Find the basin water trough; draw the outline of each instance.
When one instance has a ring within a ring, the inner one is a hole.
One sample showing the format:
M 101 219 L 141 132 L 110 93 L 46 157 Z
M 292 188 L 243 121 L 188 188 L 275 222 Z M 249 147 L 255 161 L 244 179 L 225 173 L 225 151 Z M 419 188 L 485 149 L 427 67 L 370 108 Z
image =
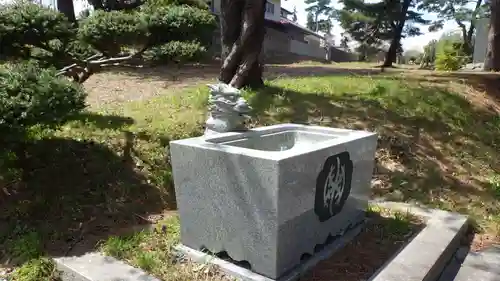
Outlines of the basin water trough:
M 377 139 L 377 135 L 371 132 L 292 124 L 279 124 L 236 133 L 223 133 L 208 137 L 200 137 L 171 141 L 170 148 L 173 174 L 181 227 L 181 243 L 186 247 L 196 250 L 206 249 L 213 253 L 226 252 L 233 260 L 249 262 L 252 271 L 272 279 L 278 279 L 301 263 L 301 257 L 314 254 L 315 247 L 324 243 L 329 236 L 333 237 L 341 235 L 350 228 L 363 221 L 370 191 L 370 181 L 372 176 Z

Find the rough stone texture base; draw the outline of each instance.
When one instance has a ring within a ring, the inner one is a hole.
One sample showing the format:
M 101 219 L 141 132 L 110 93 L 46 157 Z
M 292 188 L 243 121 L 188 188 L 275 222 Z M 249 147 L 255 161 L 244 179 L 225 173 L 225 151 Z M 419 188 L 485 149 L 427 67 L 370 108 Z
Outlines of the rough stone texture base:
M 222 133 L 209 137 L 199 137 L 170 141 L 170 152 L 177 205 L 179 209 L 181 244 L 196 250 L 206 249 L 213 253 L 225 252 L 234 260 L 249 262 L 255 272 L 274 279 L 279 278 L 300 263 L 304 254 L 314 255 L 316 245 L 324 244 L 329 236 L 337 236 L 363 221 L 371 192 L 370 183 L 372 176 L 377 139 L 377 135 L 371 132 L 294 124 L 279 124 L 251 129 L 245 132 Z M 342 178 L 342 184 L 334 183 Z
M 63 281 L 160 281 L 160 280 L 149 275 L 140 269 L 135 268 L 127 264 L 112 257 L 101 255 L 103 254 L 95 252 L 93 253 L 89 253 L 82 256 L 55 258 L 54 260 L 59 271 L 61 271 L 61 277 Z
M 190 248 L 183 245 L 178 245 L 175 249 L 196 262 L 203 263 L 209 263 L 219 267 L 225 273 L 245 281 L 291 281 L 296 280 L 321 261 L 330 257 L 337 251 L 359 234 L 364 224 L 361 224 L 348 231 L 342 236 L 337 239 L 315 254 L 298 266 L 293 269 L 287 274 L 277 279 L 272 279 L 259 274 L 230 262 Z

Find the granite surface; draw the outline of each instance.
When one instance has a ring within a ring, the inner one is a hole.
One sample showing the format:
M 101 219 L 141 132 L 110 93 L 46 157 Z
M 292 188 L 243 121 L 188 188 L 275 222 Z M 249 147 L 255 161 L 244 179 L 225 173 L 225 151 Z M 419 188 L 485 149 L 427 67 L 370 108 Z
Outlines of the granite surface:
M 349 227 L 363 220 L 370 192 L 370 181 L 372 176 L 377 138 L 376 133 L 291 124 L 284 124 L 260 128 L 244 133 L 224 133 L 211 138 L 203 137 L 172 141 L 170 145 L 171 161 L 181 225 L 181 244 L 196 250 L 206 249 L 213 253 L 225 251 L 233 260 L 249 262 L 254 272 L 273 279 L 277 279 L 300 263 L 303 256 L 314 254 L 316 245 L 324 243 L 329 236 L 342 235 Z

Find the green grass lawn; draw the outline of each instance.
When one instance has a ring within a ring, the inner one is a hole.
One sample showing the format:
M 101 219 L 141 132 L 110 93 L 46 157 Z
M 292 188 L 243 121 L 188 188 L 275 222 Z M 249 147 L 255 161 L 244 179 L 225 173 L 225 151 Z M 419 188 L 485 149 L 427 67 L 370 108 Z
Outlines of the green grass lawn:
M 98 242 L 109 237 L 123 234 L 127 226 L 155 222 L 159 220 L 148 216 L 175 209 L 172 180 L 167 153 L 169 140 L 200 135 L 206 114 L 206 100 L 208 91 L 204 85 L 169 93 L 149 100 L 110 105 L 102 108 L 89 108 L 88 112 L 59 130 L 39 134 L 27 146 L 27 161 L 23 165 L 23 182 L 13 182 L 7 186 L 10 195 L 1 194 L 0 231 L 0 248 L 5 249 L 0 258 L 9 258 L 11 263 L 32 266 L 38 257 L 82 253 L 98 247 Z M 254 108 L 253 127 L 284 122 L 311 123 L 319 125 L 372 130 L 380 134 L 373 184 L 373 196 L 389 196 L 392 200 L 411 201 L 468 214 L 477 221 L 483 232 L 494 237 L 500 234 L 500 129 L 499 104 L 478 89 L 465 85 L 458 79 L 432 79 L 409 72 L 405 74 L 390 74 L 369 76 L 343 75 L 270 80 L 262 91 L 245 93 Z M 46 272 L 51 272 L 50 266 L 39 262 Z M 136 257 L 138 265 L 149 257 Z M 27 241 L 33 246 L 25 248 Z

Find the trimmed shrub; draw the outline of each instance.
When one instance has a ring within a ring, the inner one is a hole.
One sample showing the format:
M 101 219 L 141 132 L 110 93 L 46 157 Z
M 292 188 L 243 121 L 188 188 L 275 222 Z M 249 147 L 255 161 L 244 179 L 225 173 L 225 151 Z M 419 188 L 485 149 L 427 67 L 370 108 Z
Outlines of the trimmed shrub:
M 54 49 L 56 52 L 58 45 L 62 46 L 71 41 L 76 31 L 73 26 L 62 13 L 48 8 L 44 8 L 37 4 L 29 2 L 14 2 L 13 4 L 1 5 L 0 10 L 0 53 L 6 56 L 26 59 L 30 57 L 31 47 L 37 47 L 45 49 Z
M 86 95 L 81 86 L 68 80 L 66 77 L 56 77 L 56 70 L 40 68 L 38 65 L 32 62 L 9 65 L 0 67 L 0 133 L 4 141 L 17 141 L 22 139 L 30 128 L 37 126 L 43 128 L 55 128 L 62 124 L 85 108 L 85 101 Z
M 110 56 L 115 56 L 125 47 L 134 47 L 138 45 L 144 45 L 147 43 L 148 31 L 148 26 L 143 15 L 137 12 L 112 11 L 108 12 L 100 10 L 95 12 L 87 18 L 81 21 L 79 25 L 78 37 L 81 41 Z
M 214 30 L 216 26 L 215 18 L 208 9 L 202 9 L 192 5 L 186 5 L 191 1 L 183 0 L 173 1 L 169 5 L 167 0 L 156 0 L 156 4 L 146 4 L 133 10 L 113 11 L 108 12 L 100 10 L 94 12 L 88 17 L 79 21 L 78 27 L 73 26 L 63 14 L 43 6 L 23 1 L 1 6 L 0 13 L 0 57 L 5 57 L 11 61 L 35 59 L 41 67 L 62 69 L 66 66 L 73 66 L 64 70 L 64 74 L 69 76 L 77 82 L 82 83 L 91 75 L 99 71 L 103 65 L 110 66 L 139 62 L 140 57 L 163 61 L 174 58 L 177 62 L 192 61 L 198 59 L 212 41 Z M 95 54 L 103 55 L 89 63 L 85 60 Z M 147 56 L 142 52 L 150 50 Z
M 167 64 L 172 61 L 179 62 L 190 62 L 202 60 L 205 56 L 208 50 L 198 42 L 195 41 L 191 42 L 187 42 L 173 41 L 162 45 L 154 47 L 147 51 L 144 55 L 146 59 L 151 61 L 154 63 L 162 63 Z
M 201 9 L 208 10 L 209 8 L 208 4 L 203 0 L 147 0 L 143 7 L 163 7 L 173 5 L 185 5 L 195 7 Z

